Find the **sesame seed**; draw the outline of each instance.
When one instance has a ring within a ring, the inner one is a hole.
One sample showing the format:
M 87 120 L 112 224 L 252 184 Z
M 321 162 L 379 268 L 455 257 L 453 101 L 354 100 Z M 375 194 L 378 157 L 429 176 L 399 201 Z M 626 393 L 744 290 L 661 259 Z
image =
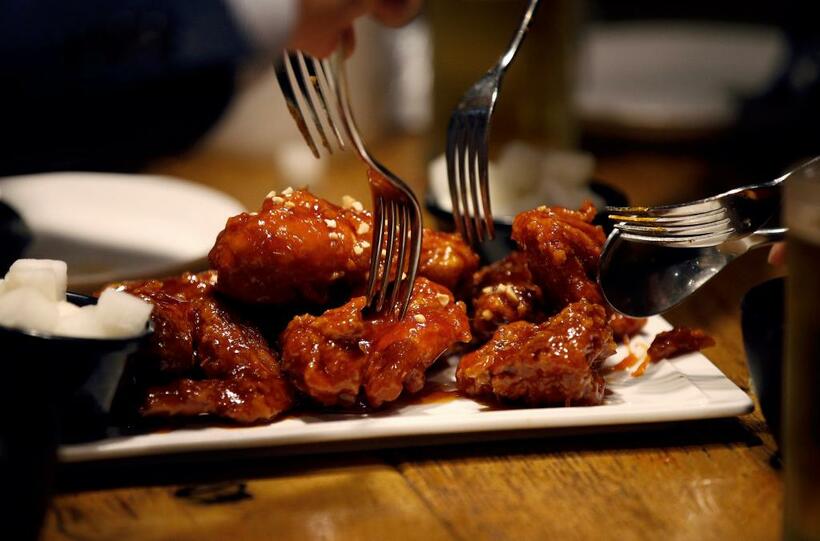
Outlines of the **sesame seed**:
M 507 285 L 502 283 L 503 284 L 498 284 L 496 288 L 496 291 L 500 293 L 505 293 L 507 290 Z
M 293 193 L 293 190 L 290 186 L 288 187 L 282 191 L 282 195 L 289 196 Z
M 482 319 L 487 320 L 491 320 L 493 316 L 492 312 L 490 310 L 486 309 L 482 311 L 481 315 Z
M 328 235 L 330 239 L 335 240 L 340 240 L 342 237 L 342 235 L 336 232 L 332 232 Z
M 291 201 L 287 201 L 284 205 L 285 208 L 295 208 L 296 204 Z
M 257 216 L 258 214 L 258 212 L 250 212 L 249 215 L 252 216 Z
M 447 306 L 449 304 L 450 300 L 448 295 L 440 293 L 436 294 L 436 299 L 441 305 L 443 307 Z
M 512 287 L 509 287 L 505 292 L 508 298 L 512 301 L 517 303 L 519 302 L 519 298 L 518 296 Z
M 407 274 L 406 272 L 402 272 L 401 279 L 403 280 L 407 278 Z
M 537 206 L 537 210 L 541 211 L 545 211 L 547 210 L 547 206 L 546 205 L 542 205 L 538 207 Z
M 364 251 L 364 250 L 360 244 L 355 244 L 353 248 L 354 253 L 357 255 L 361 255 Z
M 274 203 L 280 203 L 284 202 L 284 199 L 281 197 L 275 196 L 271 198 Z
M 363 223 L 360 223 L 357 229 L 357 234 L 362 235 L 368 233 L 370 229 L 370 227 L 367 223 L 361 222 Z
M 335 220 L 333 219 L 325 219 L 324 221 L 329 228 L 336 228 L 337 224 Z
M 363 249 L 366 249 L 370 247 L 371 246 L 369 242 L 367 241 L 362 241 L 359 243 Z
M 483 294 L 488 294 L 492 293 L 493 289 L 492 287 L 488 286 L 486 287 L 485 287 L 481 290 Z
M 425 323 L 426 321 L 426 319 L 424 315 L 420 314 L 415 314 L 414 316 L 414 320 L 419 323 Z
M 267 194 L 266 198 L 272 198 L 276 196 L 277 194 L 277 193 L 274 189 Z
M 344 195 L 342 198 L 342 205 L 344 209 L 353 209 L 359 212 L 363 211 L 363 205 L 359 201 L 352 197 L 348 195 Z

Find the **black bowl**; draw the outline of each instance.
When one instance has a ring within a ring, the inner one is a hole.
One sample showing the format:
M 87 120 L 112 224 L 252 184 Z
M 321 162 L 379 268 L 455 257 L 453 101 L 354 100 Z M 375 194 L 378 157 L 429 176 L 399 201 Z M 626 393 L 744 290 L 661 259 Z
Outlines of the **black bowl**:
M 480 244 L 475 248 L 484 263 L 490 263 L 502 259 L 517 247 L 511 237 L 513 216 L 494 216 L 495 238 Z M 626 195 L 618 189 L 601 182 L 593 180 L 589 182 L 588 187 L 591 191 L 602 198 L 607 206 L 625 206 L 629 203 Z M 426 201 L 426 208 L 434 216 L 438 230 L 453 231 L 454 227 L 452 213 L 442 207 L 432 194 L 432 190 L 428 190 Z M 611 229 L 611 224 L 604 212 L 599 212 L 593 222 L 603 227 L 607 235 Z
M 121 339 L 98 339 L 62 337 L 29 331 L 0 327 L 0 356 L 2 360 L 4 385 L 0 397 L 0 472 L 4 481 L 4 501 L 0 502 L 12 523 L 9 531 L 14 531 L 17 539 L 36 539 L 50 492 L 58 443 L 73 443 L 105 437 L 109 423 L 109 410 L 127 359 L 154 330 L 150 324 L 140 336 Z M 95 298 L 69 293 L 66 300 L 80 306 L 97 303 Z
M 751 289 L 744 297 L 741 304 L 741 324 L 745 351 L 752 384 L 758 398 L 762 412 L 776 440 L 780 442 L 783 356 L 785 317 L 785 278 L 775 278 Z

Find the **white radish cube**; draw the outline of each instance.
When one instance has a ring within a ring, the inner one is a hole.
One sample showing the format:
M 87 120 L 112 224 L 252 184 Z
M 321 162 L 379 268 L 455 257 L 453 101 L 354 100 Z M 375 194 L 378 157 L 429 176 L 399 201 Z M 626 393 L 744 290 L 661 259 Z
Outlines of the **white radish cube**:
M 0 297 L 0 325 L 10 327 L 49 333 L 53 331 L 58 321 L 58 311 L 56 303 L 49 300 L 37 289 L 30 287 L 20 287 L 3 293 Z
M 108 331 L 111 336 L 122 337 L 138 335 L 143 331 L 151 313 L 153 305 L 125 292 L 107 289 L 100 296 L 98 302 L 98 317 L 102 326 Z
M 106 338 L 108 334 L 99 321 L 97 306 L 90 305 L 82 307 L 74 307 L 77 309 L 64 317 L 61 317 L 53 333 L 60 336 L 83 338 Z
M 5 289 L 9 290 L 24 287 L 31 287 L 40 291 L 47 299 L 55 302 L 65 299 L 67 276 L 67 266 L 64 261 L 40 259 L 19 259 L 12 264 L 5 278 Z
M 76 313 L 80 310 L 80 307 L 69 302 L 65 301 L 60 301 L 57 306 L 60 319 L 68 317 Z

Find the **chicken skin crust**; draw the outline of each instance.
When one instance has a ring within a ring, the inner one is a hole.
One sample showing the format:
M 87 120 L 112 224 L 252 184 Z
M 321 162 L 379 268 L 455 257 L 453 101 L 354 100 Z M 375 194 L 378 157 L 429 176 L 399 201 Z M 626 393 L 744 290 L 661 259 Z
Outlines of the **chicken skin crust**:
M 458 390 L 469 396 L 487 397 L 534 406 L 593 405 L 603 403 L 605 382 L 599 371 L 600 364 L 616 350 L 604 308 L 583 300 L 569 305 L 558 314 L 540 324 L 519 321 L 502 326 L 484 346 L 462 358 L 456 372 Z
M 546 318 L 543 312 L 543 296 L 541 288 L 533 282 L 533 278 L 529 269 L 526 256 L 521 252 L 513 251 L 505 258 L 482 268 L 473 275 L 472 302 L 473 312 L 471 327 L 475 339 L 481 342 L 487 341 L 501 325 L 517 321 L 537 322 Z
M 456 343 L 470 341 L 469 325 L 464 304 L 456 301 L 449 290 L 424 278 L 418 278 L 415 283 L 408 312 L 403 319 L 387 318 L 363 319 L 361 311 L 365 303 L 364 297 L 356 297 L 341 307 L 329 310 L 320 316 L 304 315 L 296 317 L 281 334 L 282 366 L 296 387 L 315 401 L 326 406 L 352 406 L 362 400 L 372 407 L 378 407 L 399 397 L 403 390 L 413 393 L 421 390 L 425 381 L 425 372 L 436 359 Z
M 559 307 L 584 299 L 596 304 L 605 304 L 595 279 L 599 257 L 605 238 L 602 228 L 591 223 L 595 216 L 595 206 L 587 202 L 577 211 L 556 207 L 541 207 L 518 214 L 513 221 L 512 238 L 525 254 L 536 283 L 541 286 L 548 301 Z
M 146 389 L 140 408 L 142 416 L 190 416 L 210 414 L 242 423 L 251 423 L 270 420 L 290 408 L 293 402 L 292 388 L 283 376 L 277 358 L 257 329 L 226 308 L 212 295 L 215 274 L 210 272 L 197 275 L 187 273 L 179 278 L 122 283 L 116 287 L 154 304 L 151 317 L 156 328 L 142 357 L 137 359 L 142 365 L 137 372 L 142 379 L 138 385 Z
M 287 190 L 267 197 L 258 213 L 244 213 L 229 219 L 209 255 L 210 264 L 219 272 L 218 289 L 227 296 L 242 302 L 297 306 L 325 306 L 339 299 L 348 300 L 350 291 L 361 291 L 366 283 L 370 264 L 372 233 L 372 216 L 356 201 L 343 208 L 317 197 L 305 190 Z M 478 266 L 478 257 L 458 236 L 424 230 L 418 274 L 456 291 L 467 282 Z

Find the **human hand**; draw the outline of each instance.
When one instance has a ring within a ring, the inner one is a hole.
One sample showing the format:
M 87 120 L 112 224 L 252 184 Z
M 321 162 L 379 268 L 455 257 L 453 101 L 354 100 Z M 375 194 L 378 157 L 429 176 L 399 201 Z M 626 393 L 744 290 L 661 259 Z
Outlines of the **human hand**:
M 422 0 L 302 0 L 296 24 L 287 48 L 298 49 L 320 58 L 328 56 L 338 47 L 342 45 L 346 53 L 351 54 L 354 44 L 352 24 L 359 17 L 370 14 L 387 26 L 400 26 L 407 23 L 417 14 L 421 7 Z
M 785 242 L 778 242 L 772 246 L 768 255 L 768 261 L 771 265 L 779 267 L 785 265 L 786 250 L 786 246 Z

